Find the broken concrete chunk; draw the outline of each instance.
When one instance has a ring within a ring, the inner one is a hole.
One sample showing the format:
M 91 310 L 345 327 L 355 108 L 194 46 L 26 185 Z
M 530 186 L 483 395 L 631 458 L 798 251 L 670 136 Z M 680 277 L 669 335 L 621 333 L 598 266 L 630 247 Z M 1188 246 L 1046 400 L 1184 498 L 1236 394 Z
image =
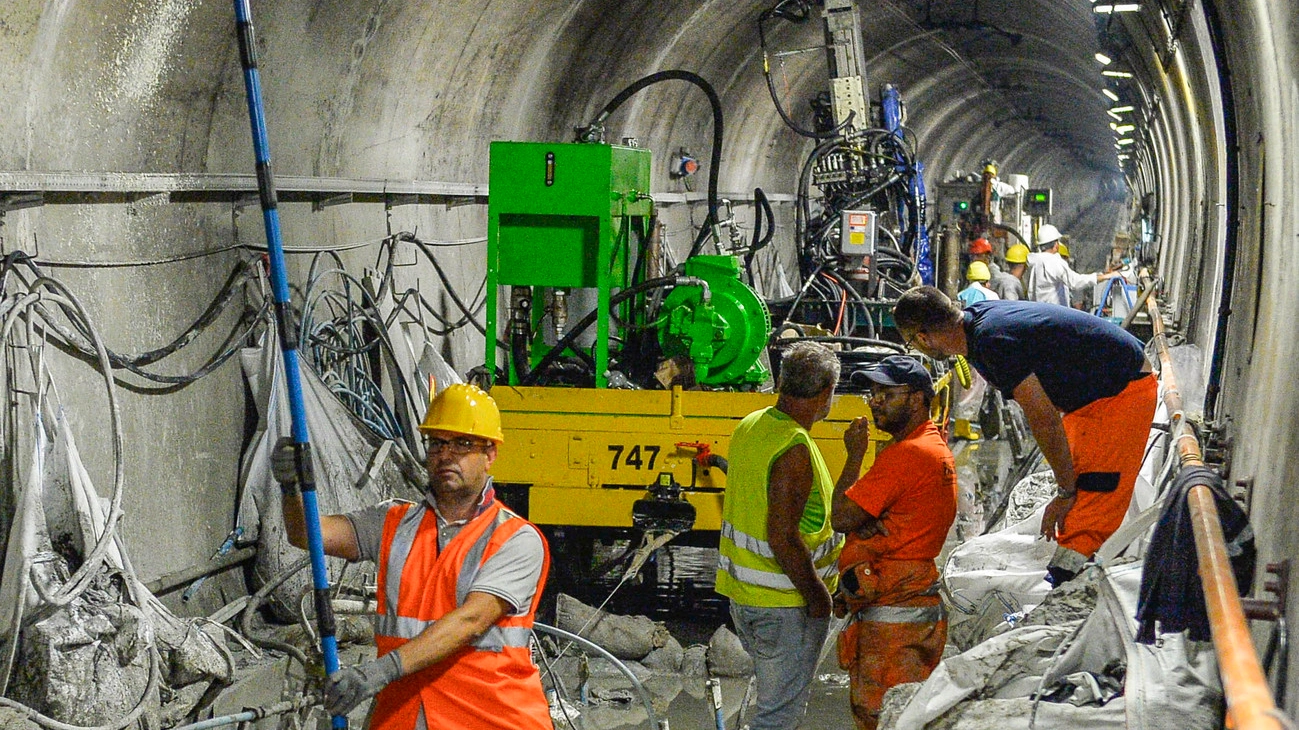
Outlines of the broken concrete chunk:
M 708 647 L 704 645 L 693 645 L 684 651 L 680 670 L 683 678 L 702 678 L 708 675 L 707 659 Z
M 723 677 L 746 677 L 752 674 L 754 669 L 753 660 L 743 647 L 739 638 L 724 626 L 720 626 L 712 636 L 708 649 L 708 668 L 713 675 Z
M 558 596 L 556 614 L 558 627 L 592 641 L 620 659 L 642 659 L 657 647 L 664 644 L 668 635 L 663 627 L 644 616 L 620 616 L 597 610 L 563 593 Z
M 684 656 L 685 650 L 675 638 L 669 635 L 666 640 L 664 645 L 651 652 L 641 661 L 646 667 L 657 674 L 669 674 L 674 675 L 680 672 Z

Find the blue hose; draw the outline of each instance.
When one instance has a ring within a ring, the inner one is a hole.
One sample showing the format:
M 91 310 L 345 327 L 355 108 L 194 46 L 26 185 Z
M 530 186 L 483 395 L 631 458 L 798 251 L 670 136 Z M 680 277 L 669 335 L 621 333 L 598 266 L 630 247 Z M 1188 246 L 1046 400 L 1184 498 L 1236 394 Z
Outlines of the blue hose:
M 247 102 L 254 146 L 259 192 L 265 227 L 278 337 L 283 355 L 290 409 L 297 476 L 302 499 L 311 562 L 316 614 L 326 674 L 331 675 L 339 670 L 335 622 L 330 596 L 314 477 L 310 468 L 310 446 L 300 378 L 296 336 L 293 332 L 289 292 L 264 112 L 257 63 L 255 34 L 248 0 L 234 0 L 238 41 L 247 95 Z M 337 730 L 345 730 L 348 725 L 346 716 L 334 715 L 331 726 Z

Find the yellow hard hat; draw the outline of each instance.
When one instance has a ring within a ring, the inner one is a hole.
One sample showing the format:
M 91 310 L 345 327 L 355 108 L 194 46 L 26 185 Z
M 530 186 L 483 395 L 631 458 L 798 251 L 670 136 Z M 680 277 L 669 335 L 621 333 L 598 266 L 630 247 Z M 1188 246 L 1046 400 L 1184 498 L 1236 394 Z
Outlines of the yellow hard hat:
M 971 281 L 989 281 L 991 277 L 989 268 L 986 263 L 979 261 L 974 261 L 968 266 L 966 278 Z
M 1064 242 L 1060 242 L 1057 251 L 1059 255 L 1065 258 L 1069 258 L 1070 254 L 1068 246 Z
M 475 385 L 458 383 L 451 385 L 431 399 L 427 413 L 419 428 L 422 433 L 438 430 L 464 434 L 491 440 L 499 444 L 504 442 L 498 406 L 488 393 Z
M 1012 246 L 1008 249 L 1005 257 L 1006 263 L 1015 264 L 1026 263 L 1027 261 L 1029 250 L 1026 245 L 1020 243 Z

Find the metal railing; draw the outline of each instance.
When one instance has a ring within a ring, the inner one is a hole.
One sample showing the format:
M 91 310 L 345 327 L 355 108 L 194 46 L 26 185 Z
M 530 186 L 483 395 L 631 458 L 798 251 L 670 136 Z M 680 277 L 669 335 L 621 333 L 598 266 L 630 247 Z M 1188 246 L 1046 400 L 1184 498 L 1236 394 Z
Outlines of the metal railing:
M 1192 518 L 1201 581 L 1227 706 L 1228 726 L 1237 730 L 1280 730 L 1283 726 L 1247 624 L 1238 589 L 1231 567 L 1213 493 L 1207 485 L 1196 485 L 1190 489 L 1187 498 Z M 1146 297 L 1145 303 L 1153 328 L 1152 341 L 1158 353 L 1166 407 L 1170 418 L 1170 433 L 1183 468 L 1205 465 L 1197 436 L 1184 416 L 1181 394 L 1178 389 L 1156 296 Z M 1148 290 L 1154 285 L 1143 275 L 1144 285 Z

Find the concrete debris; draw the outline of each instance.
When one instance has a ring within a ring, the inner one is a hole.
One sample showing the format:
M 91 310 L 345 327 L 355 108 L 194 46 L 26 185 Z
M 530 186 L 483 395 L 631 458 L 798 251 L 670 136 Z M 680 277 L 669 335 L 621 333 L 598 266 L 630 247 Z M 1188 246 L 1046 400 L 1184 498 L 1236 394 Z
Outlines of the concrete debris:
M 722 625 L 716 631 L 710 640 L 708 651 L 708 668 L 712 675 L 723 677 L 747 677 L 754 672 L 754 661 L 744 649 L 738 636 Z
M 14 709 L 0 706 L 0 730 L 40 730 L 40 726 L 27 719 L 25 714 Z
M 923 685 L 923 682 L 911 682 L 894 686 L 887 690 L 882 701 L 879 728 L 894 728 L 898 717 Z
M 1049 592 L 1038 606 L 1029 611 L 1019 624 L 1021 626 L 1042 625 L 1049 626 L 1060 626 L 1077 622 L 1086 618 L 1096 607 L 1099 589 L 1098 584 L 1102 576 L 1102 570 L 1092 564 L 1076 577 Z
M 625 681 L 626 675 L 610 660 L 600 657 L 591 657 L 588 663 L 591 678 L 614 678 Z M 652 671 L 639 662 L 633 660 L 623 661 L 623 665 L 639 680 L 645 681 L 652 675 Z
M 664 716 L 668 714 L 671 704 L 683 690 L 684 686 L 681 677 L 673 675 L 656 675 L 646 680 L 644 684 L 651 697 L 651 702 L 657 714 Z
M 655 649 L 665 645 L 670 635 L 666 628 L 644 616 L 620 616 L 595 609 L 568 595 L 562 593 L 558 596 L 556 614 L 558 628 L 581 636 L 593 642 L 620 659 L 642 659 Z
M 1005 513 L 989 532 L 996 532 L 1025 520 L 1055 496 L 1057 487 L 1054 475 L 1050 470 L 1028 475 L 1013 487 Z
M 702 678 L 708 676 L 708 647 L 704 645 L 694 645 L 684 650 L 680 671 L 682 678 Z
M 657 674 L 678 674 L 681 669 L 685 651 L 676 638 L 669 635 L 664 645 L 650 652 L 642 661 L 645 666 Z
M 131 712 L 143 696 L 148 685 L 150 663 L 159 660 L 148 648 L 148 638 L 140 633 L 144 626 L 137 608 L 121 605 L 93 606 L 79 600 L 24 628 L 9 690 L 9 697 L 69 724 L 92 727 L 107 724 Z M 142 721 L 144 727 L 157 728 L 161 702 L 156 688 L 144 700 L 146 707 Z

